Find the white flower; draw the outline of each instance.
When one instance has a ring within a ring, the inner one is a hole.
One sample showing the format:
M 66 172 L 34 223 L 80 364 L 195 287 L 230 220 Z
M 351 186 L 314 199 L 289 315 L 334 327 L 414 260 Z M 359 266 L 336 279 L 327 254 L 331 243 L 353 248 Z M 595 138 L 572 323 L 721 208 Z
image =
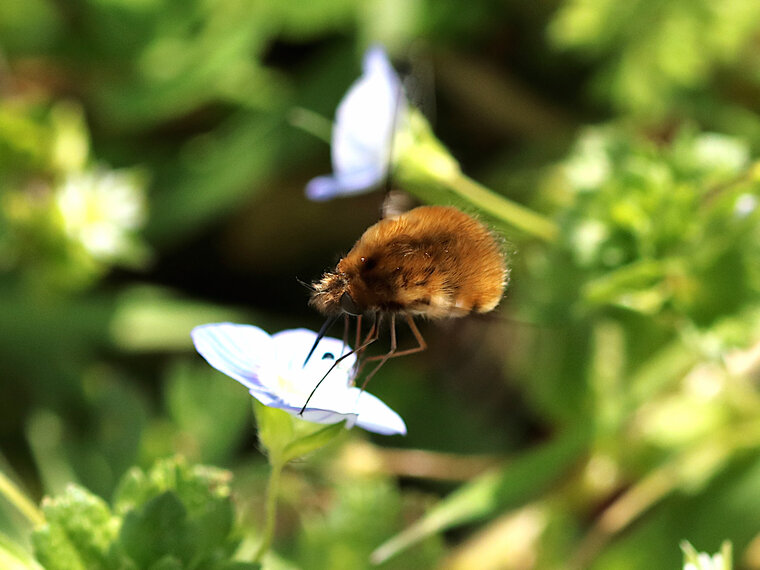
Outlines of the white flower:
M 712 556 L 706 553 L 698 553 L 696 563 L 692 562 L 687 562 L 684 566 L 684 570 L 724 570 L 725 566 L 723 556 L 719 553 Z
M 326 200 L 342 195 L 356 194 L 368 191 L 382 183 L 388 172 L 392 152 L 399 151 L 393 148 L 395 135 L 407 126 L 408 118 L 408 104 L 400 81 L 382 48 L 375 46 L 367 51 L 363 60 L 363 74 L 351 87 L 339 105 L 333 129 L 331 151 L 334 175 L 315 178 L 309 182 L 306 188 L 307 197 L 313 200 Z
M 732 566 L 732 550 L 731 543 L 726 541 L 722 544 L 720 552 L 713 555 L 703 552 L 697 552 L 695 548 L 687 541 L 681 542 L 681 548 L 685 556 L 683 570 L 731 570 Z
M 144 196 L 132 173 L 101 170 L 70 174 L 56 193 L 55 204 L 61 219 L 64 232 L 71 239 L 78 242 L 96 259 L 103 261 L 112 261 L 126 257 L 134 246 L 134 232 L 142 226 L 146 218 Z
M 339 357 L 351 350 L 340 340 L 326 337 L 321 340 L 317 350 L 305 366 L 304 361 L 317 336 L 315 332 L 305 329 L 286 330 L 272 335 L 255 326 L 226 323 L 201 325 L 193 329 L 191 335 L 197 351 L 215 368 L 236 380 L 248 388 L 251 395 L 266 406 L 281 409 L 297 417 L 316 423 L 331 424 L 346 420 L 348 426 L 357 425 L 366 430 L 386 435 L 406 434 L 406 427 L 400 416 L 376 397 L 350 384 L 356 359 L 353 354 L 340 362 L 318 387 L 301 416 L 300 411 L 316 384 Z

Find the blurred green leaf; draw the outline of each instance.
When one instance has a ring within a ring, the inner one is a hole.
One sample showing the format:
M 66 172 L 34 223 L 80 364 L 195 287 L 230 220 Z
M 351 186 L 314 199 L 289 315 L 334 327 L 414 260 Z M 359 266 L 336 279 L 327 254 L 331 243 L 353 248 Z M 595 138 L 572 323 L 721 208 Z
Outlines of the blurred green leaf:
M 286 448 L 295 438 L 295 424 L 297 420 L 292 416 L 283 410 L 265 406 L 253 398 L 252 403 L 258 434 L 258 438 L 267 453 L 272 455 L 274 460 L 278 462 L 283 462 L 283 453 Z
M 147 473 L 135 468 L 123 480 L 115 498 L 115 515 L 105 502 L 80 487 L 70 486 L 63 496 L 46 500 L 43 506 L 46 523 L 33 533 L 36 558 L 47 568 L 69 570 L 81 568 L 89 570 L 118 568 L 122 570 L 134 570 L 138 568 L 216 568 L 230 561 L 238 541 L 232 535 L 235 514 L 227 485 L 229 476 L 223 471 L 198 465 L 189 465 L 179 460 L 167 460 L 158 463 Z
M 730 536 L 736 553 L 743 552 L 760 528 L 760 506 L 758 485 L 760 468 L 755 454 L 746 457 L 738 458 L 706 486 L 695 493 L 683 492 L 669 498 L 641 520 L 623 536 L 609 545 L 589 567 L 594 569 L 619 568 L 623 570 L 632 570 L 648 566 L 658 567 L 662 565 L 675 568 L 681 564 L 681 554 L 675 546 L 686 536 L 693 543 L 710 550 L 718 550 L 723 537 Z
M 62 496 L 49 500 L 42 505 L 46 523 L 32 534 L 36 558 L 49 570 L 95 569 L 105 569 L 109 567 L 108 556 L 110 545 L 118 533 L 118 522 L 113 516 L 108 506 L 104 501 L 80 487 L 71 485 Z
M 116 298 L 114 312 L 110 321 L 110 336 L 115 344 L 123 350 L 138 351 L 183 350 L 192 348 L 190 332 L 194 326 L 210 322 L 241 321 L 245 322 L 250 320 L 250 315 L 241 311 L 188 299 L 170 290 L 147 286 L 135 286 L 123 290 Z
M 168 556 L 187 562 L 194 556 L 196 545 L 191 538 L 188 526 L 186 509 L 175 493 L 167 491 L 149 500 L 138 509 L 129 512 L 125 515 L 119 534 L 119 542 L 124 551 L 141 567 L 172 568 L 172 565 L 166 566 Z
M 149 570 L 182 570 L 183 566 L 180 560 L 175 557 L 169 555 L 163 557 L 159 560 L 149 566 Z
M 344 422 L 340 422 L 323 427 L 307 435 L 298 438 L 288 444 L 283 451 L 283 461 L 289 461 L 304 456 L 332 442 L 346 430 Z
M 184 437 L 188 437 L 192 440 L 184 444 L 196 452 L 198 460 L 212 464 L 225 462 L 236 444 L 240 442 L 248 425 L 250 396 L 235 383 L 223 378 L 207 367 L 191 366 L 189 362 L 179 361 L 169 371 L 166 386 L 166 404 L 171 417 Z
M 664 2 L 646 0 L 621 6 L 612 0 L 566 0 L 557 12 L 549 28 L 551 38 L 557 46 L 575 50 L 598 63 L 595 80 L 598 93 L 620 109 L 646 115 L 661 115 L 667 113 L 691 91 L 705 88 L 721 67 L 739 63 L 748 43 L 759 28 L 760 6 L 751 0 L 729 0 L 719 6 L 707 0 Z
M 277 117 L 246 113 L 233 118 L 212 135 L 199 137 L 188 144 L 179 167 L 154 197 L 147 233 L 152 240 L 169 245 L 208 224 L 217 217 L 230 212 L 245 199 L 255 195 L 271 168 L 283 139 L 282 134 L 283 121 Z
M 209 499 L 229 497 L 229 481 L 232 475 L 225 470 L 201 465 L 188 465 L 184 460 L 176 458 L 158 461 L 150 470 L 144 471 L 138 468 L 132 468 L 122 479 L 113 498 L 114 510 L 117 515 L 123 515 L 151 499 L 168 491 L 176 491 L 182 503 L 192 517 L 198 509 L 202 510 Z
M 512 460 L 505 468 L 488 473 L 464 485 L 434 507 L 420 520 L 398 535 L 383 544 L 372 553 L 372 560 L 378 563 L 387 560 L 428 536 L 458 525 L 464 524 L 524 504 L 541 493 L 554 482 L 559 479 L 570 466 L 581 459 L 590 442 L 590 435 L 587 429 L 578 428 L 561 434 L 554 440 L 535 449 L 528 451 Z
M 358 480 L 341 483 L 336 490 L 336 502 L 329 513 L 308 515 L 304 521 L 304 529 L 298 542 L 297 557 L 300 567 L 312 570 L 347 570 L 370 567 L 369 556 L 375 546 L 397 529 L 402 522 L 402 497 L 394 486 L 385 481 L 374 479 Z M 440 541 L 428 536 L 424 542 L 405 552 L 403 558 L 383 564 L 382 568 L 395 569 L 432 567 L 441 550 Z
M 7 570 L 45 570 L 34 559 L 31 554 L 4 534 L 0 533 L 0 568 Z

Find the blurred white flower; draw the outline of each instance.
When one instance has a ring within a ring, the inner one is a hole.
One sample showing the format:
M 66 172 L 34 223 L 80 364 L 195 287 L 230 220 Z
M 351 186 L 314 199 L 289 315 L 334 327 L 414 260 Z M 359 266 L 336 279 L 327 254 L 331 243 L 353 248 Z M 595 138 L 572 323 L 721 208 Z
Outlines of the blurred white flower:
M 375 46 L 366 51 L 363 61 L 363 74 L 350 88 L 338 107 L 332 133 L 331 153 L 334 175 L 315 178 L 309 182 L 306 188 L 307 197 L 313 200 L 321 201 L 344 195 L 351 195 L 366 192 L 381 184 L 387 174 L 392 158 L 391 153 L 399 150 L 393 148 L 396 134 L 407 128 L 409 108 L 401 83 L 382 48 Z
M 338 358 L 351 350 L 341 340 L 325 337 L 320 341 L 319 348 L 304 366 L 304 361 L 317 336 L 315 332 L 305 329 L 287 330 L 271 335 L 256 326 L 225 323 L 197 326 L 191 333 L 197 351 L 215 368 L 246 386 L 253 397 L 266 406 L 281 409 L 295 416 L 314 423 L 329 424 L 346 421 L 349 427 L 355 424 L 366 430 L 386 435 L 406 434 L 406 427 L 400 416 L 376 397 L 351 385 L 355 360 L 355 355 L 348 356 L 330 372 L 311 398 L 304 412 L 299 413 L 314 387 Z
M 128 258 L 135 252 L 135 232 L 144 224 L 146 217 L 146 208 L 145 197 L 136 176 L 132 172 L 101 170 L 96 170 L 69 174 L 55 194 L 55 206 L 59 215 L 64 233 L 72 240 L 81 244 L 92 257 L 102 262 L 111 262 Z
M 720 552 L 711 556 L 703 552 L 698 552 L 687 540 L 680 545 L 685 557 L 683 570 L 731 570 L 733 565 L 732 562 L 732 545 L 727 541 L 722 544 Z
M 758 198 L 752 194 L 744 193 L 737 198 L 734 208 L 735 215 L 739 218 L 744 218 L 752 214 L 756 209 L 758 205 Z
M 730 175 L 738 173 L 749 164 L 751 153 L 747 144 L 733 137 L 716 133 L 703 133 L 695 141 L 694 151 L 696 162 L 706 169 L 722 172 Z
M 576 143 L 576 147 L 571 157 L 564 165 L 564 171 L 573 190 L 580 192 L 586 192 L 594 190 L 606 182 L 612 171 L 612 165 L 609 155 L 608 143 L 603 130 L 593 128 L 587 130 Z

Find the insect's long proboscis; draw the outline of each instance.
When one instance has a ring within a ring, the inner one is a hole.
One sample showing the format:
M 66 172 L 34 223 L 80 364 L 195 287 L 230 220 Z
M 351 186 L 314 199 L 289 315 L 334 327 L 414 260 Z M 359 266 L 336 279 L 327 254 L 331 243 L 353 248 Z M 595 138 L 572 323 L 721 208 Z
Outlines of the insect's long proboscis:
M 311 348 L 303 364 L 304 368 L 308 362 L 315 351 L 319 343 L 326 334 L 330 328 L 335 322 L 338 319 L 339 315 L 331 315 L 333 316 L 328 316 L 326 320 L 323 324 L 318 333 L 314 343 Z
M 328 370 L 318 382 L 312 390 L 298 415 L 303 415 L 311 399 L 319 387 L 326 378 L 334 369 L 338 364 L 346 358 L 356 353 L 360 354 L 365 348 L 377 340 L 379 336 L 379 319 L 377 315 L 375 315 L 372 325 L 365 341 L 359 346 L 336 359 Z

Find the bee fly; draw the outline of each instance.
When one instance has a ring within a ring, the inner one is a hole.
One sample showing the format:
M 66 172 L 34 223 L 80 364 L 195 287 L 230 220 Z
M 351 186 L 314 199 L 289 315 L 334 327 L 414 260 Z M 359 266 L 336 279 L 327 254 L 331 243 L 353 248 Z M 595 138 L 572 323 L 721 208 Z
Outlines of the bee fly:
M 356 377 L 366 362 L 378 361 L 377 365 L 365 378 L 362 389 L 388 359 L 426 350 L 427 345 L 412 318 L 419 316 L 435 319 L 490 312 L 497 306 L 508 282 L 509 274 L 504 254 L 497 238 L 483 224 L 456 208 L 439 206 L 421 206 L 390 218 L 383 219 L 366 230 L 346 256 L 341 259 L 334 270 L 326 272 L 321 279 L 313 284 L 310 305 L 328 317 L 307 357 L 307 362 L 328 329 L 341 315 L 345 315 L 345 329 L 347 338 L 349 316 L 357 316 L 357 340 L 354 351 L 338 358 L 312 391 L 307 403 L 323 380 L 342 359 L 353 353 L 360 354 L 378 338 L 381 320 L 388 318 L 390 330 L 390 350 L 383 355 L 365 358 L 357 371 Z M 404 318 L 419 346 L 397 351 L 396 318 Z M 363 315 L 371 316 L 372 322 L 368 335 L 360 343 L 361 319 Z

